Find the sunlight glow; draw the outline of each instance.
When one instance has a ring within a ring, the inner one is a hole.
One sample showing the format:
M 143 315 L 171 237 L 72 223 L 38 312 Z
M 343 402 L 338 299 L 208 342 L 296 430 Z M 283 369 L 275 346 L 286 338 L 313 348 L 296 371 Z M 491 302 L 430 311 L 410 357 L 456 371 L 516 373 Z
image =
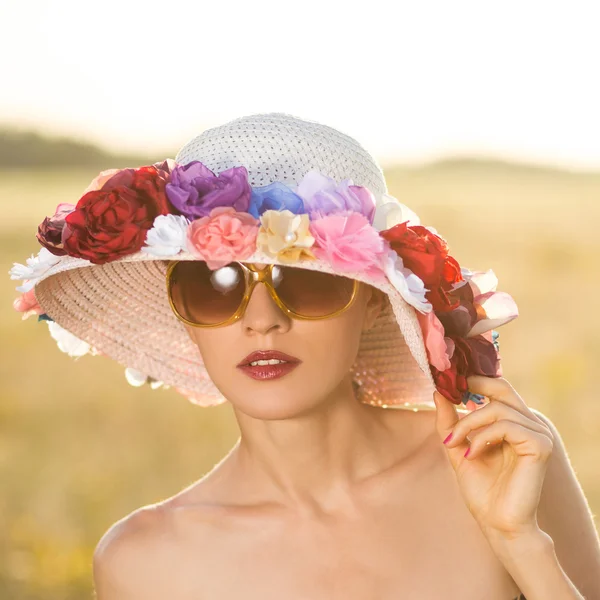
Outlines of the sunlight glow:
M 0 45 L 3 57 L 0 100 L 0 121 L 91 140 L 122 151 L 172 151 L 206 128 L 249 113 L 279 111 L 323 122 L 356 137 L 382 160 L 418 161 L 448 154 L 484 154 L 582 167 L 600 167 L 600 87 L 597 83 L 599 5 L 595 2 L 542 1 L 489 3 L 473 1 L 369 2 L 369 12 L 350 10 L 348 2 L 306 2 L 284 5 L 273 0 L 231 1 L 225 10 L 220 3 L 158 2 L 154 0 L 103 0 L 102 5 L 71 0 L 9 0 L 0 4 L 0 20 L 5 26 Z

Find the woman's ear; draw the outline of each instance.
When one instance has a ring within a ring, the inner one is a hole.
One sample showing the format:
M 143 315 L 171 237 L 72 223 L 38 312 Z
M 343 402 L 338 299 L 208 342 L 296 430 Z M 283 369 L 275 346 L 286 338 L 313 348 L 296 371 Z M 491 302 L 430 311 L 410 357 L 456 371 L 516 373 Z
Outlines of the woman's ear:
M 369 295 L 366 306 L 363 324 L 363 330 L 367 330 L 371 328 L 384 307 L 384 304 L 386 300 L 386 294 L 380 290 L 370 285 L 365 285 L 366 291 Z

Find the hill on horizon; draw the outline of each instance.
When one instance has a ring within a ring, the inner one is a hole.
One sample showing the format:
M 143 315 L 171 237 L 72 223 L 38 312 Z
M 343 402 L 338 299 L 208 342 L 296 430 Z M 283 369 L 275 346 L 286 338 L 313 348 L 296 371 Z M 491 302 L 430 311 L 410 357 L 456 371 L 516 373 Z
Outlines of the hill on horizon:
M 31 130 L 23 130 L 0 125 L 0 169 L 60 167 L 95 167 L 99 169 L 113 168 L 120 165 L 124 167 L 146 165 L 175 156 L 176 150 L 159 153 L 119 153 L 104 149 L 94 143 L 82 141 L 66 136 L 50 136 Z M 575 170 L 564 167 L 485 156 L 456 154 L 415 165 L 406 165 L 399 162 L 388 162 L 383 167 L 386 173 L 407 171 L 414 172 L 425 170 L 446 171 L 481 170 L 502 172 L 511 171 L 528 172 L 532 174 L 599 175 L 600 170 Z
M 86 142 L 67 137 L 55 137 L 47 136 L 35 131 L 13 129 L 5 127 L 0 127 L 0 169 L 15 168 L 76 167 L 96 167 L 100 169 L 112 168 L 116 165 L 131 166 L 137 166 L 146 165 L 163 159 L 169 154 L 159 157 L 148 155 L 128 153 L 117 153 L 106 150 L 90 142 Z

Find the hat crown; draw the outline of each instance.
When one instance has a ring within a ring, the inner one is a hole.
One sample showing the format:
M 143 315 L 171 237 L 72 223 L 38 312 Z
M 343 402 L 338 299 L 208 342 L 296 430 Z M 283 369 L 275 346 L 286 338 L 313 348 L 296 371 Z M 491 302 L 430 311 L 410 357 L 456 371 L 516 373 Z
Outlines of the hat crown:
M 277 181 L 290 185 L 296 185 L 308 171 L 315 170 L 338 181 L 350 178 L 355 185 L 367 187 L 378 202 L 387 189 L 382 170 L 370 153 L 353 138 L 329 126 L 283 113 L 268 113 L 245 116 L 205 131 L 185 144 L 178 153 L 175 160 L 179 165 L 199 160 L 216 174 L 235 166 L 246 166 L 250 185 L 254 187 L 264 186 Z

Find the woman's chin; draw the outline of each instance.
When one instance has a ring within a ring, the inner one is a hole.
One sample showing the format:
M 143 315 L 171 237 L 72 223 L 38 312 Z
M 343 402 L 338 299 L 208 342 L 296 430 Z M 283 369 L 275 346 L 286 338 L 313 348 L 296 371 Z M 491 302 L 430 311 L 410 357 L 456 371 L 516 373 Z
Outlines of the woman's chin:
M 283 389 L 259 390 L 249 390 L 247 385 L 243 393 L 243 399 L 229 401 L 235 410 L 255 419 L 266 420 L 281 420 L 299 417 L 318 408 L 319 404 L 323 399 L 317 397 L 317 393 L 311 395 L 310 390 L 303 389 L 300 394 L 298 389 L 292 391 Z

